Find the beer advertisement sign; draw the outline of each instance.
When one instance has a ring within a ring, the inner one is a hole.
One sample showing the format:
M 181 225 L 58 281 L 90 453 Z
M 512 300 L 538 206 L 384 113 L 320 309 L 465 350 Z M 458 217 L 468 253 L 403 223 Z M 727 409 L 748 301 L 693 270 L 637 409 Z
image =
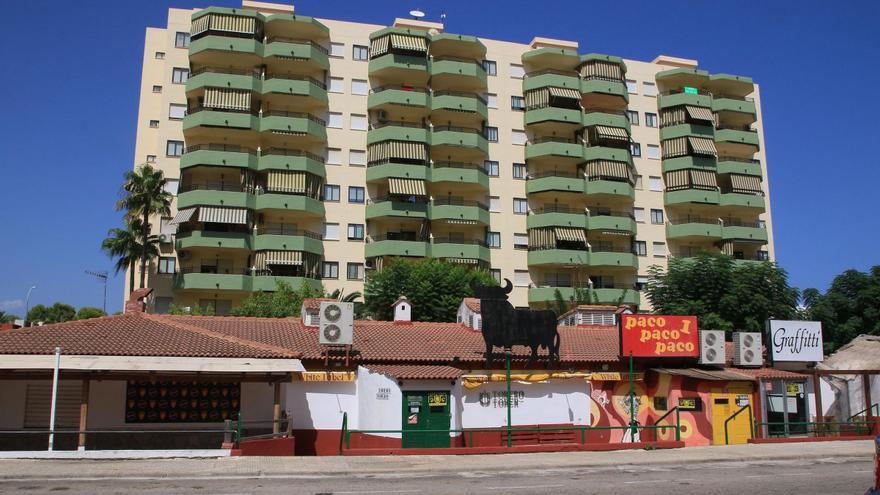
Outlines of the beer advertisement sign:
M 664 357 L 699 357 L 700 350 L 696 316 L 643 315 L 633 314 L 631 315 L 620 315 L 621 352 L 622 356 L 663 358 Z

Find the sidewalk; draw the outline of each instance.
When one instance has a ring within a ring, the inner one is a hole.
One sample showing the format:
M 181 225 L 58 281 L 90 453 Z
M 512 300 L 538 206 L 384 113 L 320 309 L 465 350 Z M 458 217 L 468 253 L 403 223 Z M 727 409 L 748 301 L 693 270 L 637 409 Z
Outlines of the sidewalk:
M 355 474 L 383 473 L 436 475 L 451 472 L 522 471 L 526 470 L 594 467 L 598 469 L 634 466 L 723 462 L 740 462 L 831 459 L 838 461 L 849 458 L 862 460 L 873 459 L 874 446 L 872 441 L 843 441 L 837 442 L 691 447 L 672 450 L 590 452 L 451 456 L 284 457 L 233 457 L 210 459 L 71 460 L 38 460 L 0 459 L 0 479 L 93 478 L 165 478 L 270 477 L 317 478 Z

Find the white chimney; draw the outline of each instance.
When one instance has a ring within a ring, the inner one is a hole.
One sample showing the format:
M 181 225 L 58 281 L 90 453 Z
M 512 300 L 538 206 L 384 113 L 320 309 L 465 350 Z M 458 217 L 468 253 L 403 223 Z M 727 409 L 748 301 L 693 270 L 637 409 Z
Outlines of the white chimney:
M 394 312 L 394 323 L 411 323 L 411 312 L 412 306 L 409 300 L 405 296 L 401 296 L 392 305 Z

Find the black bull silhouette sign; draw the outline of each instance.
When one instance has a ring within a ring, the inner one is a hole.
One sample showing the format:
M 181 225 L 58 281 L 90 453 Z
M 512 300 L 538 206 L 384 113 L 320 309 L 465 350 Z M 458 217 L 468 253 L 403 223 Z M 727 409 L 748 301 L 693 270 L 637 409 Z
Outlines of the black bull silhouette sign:
M 557 327 L 557 318 L 554 311 L 546 310 L 515 309 L 510 303 L 507 296 L 513 289 L 512 283 L 505 278 L 506 285 L 502 287 L 477 285 L 472 280 L 471 287 L 476 297 L 480 299 L 480 310 L 482 321 L 482 334 L 486 345 L 485 368 L 491 367 L 494 346 L 510 349 L 515 345 L 522 345 L 530 347 L 531 351 L 527 366 L 532 364 L 538 357 L 538 348 L 548 349 L 547 366 L 559 361 L 560 337 Z

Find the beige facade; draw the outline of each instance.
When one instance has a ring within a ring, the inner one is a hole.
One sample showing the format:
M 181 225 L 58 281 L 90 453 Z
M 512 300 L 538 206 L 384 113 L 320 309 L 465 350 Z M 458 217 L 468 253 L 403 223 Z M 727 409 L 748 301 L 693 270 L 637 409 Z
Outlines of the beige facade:
M 156 290 L 152 310 L 164 313 L 172 301 L 183 306 L 212 305 L 223 314 L 254 290 L 272 290 L 275 278 L 322 283 L 324 290 L 363 291 L 363 277 L 395 256 L 434 256 L 495 270 L 515 284 L 510 301 L 516 306 L 542 306 L 559 287 L 568 298 L 573 286 L 592 287 L 603 304 L 621 301 L 648 306 L 637 290 L 652 265 L 665 266 L 670 256 L 691 256 L 701 249 L 720 250 L 744 259 L 775 259 L 758 87 L 747 78 L 709 74 L 696 69 L 696 61 L 666 57 L 647 62 L 590 54 L 575 42 L 538 38 L 527 44 L 445 34 L 442 24 L 397 19 L 391 27 L 294 15 L 291 7 L 245 1 L 243 9 L 169 10 L 167 28 L 148 28 L 146 32 L 134 165 L 152 161 L 174 182 L 176 197 L 170 218 L 153 222 L 154 233 L 161 223 L 163 257 L 149 266 L 148 285 Z M 375 144 L 411 141 L 427 151 L 424 165 L 392 159 L 377 162 Z M 700 178 L 699 171 L 710 171 L 712 184 L 679 184 L 681 176 Z M 688 144 L 685 156 L 667 157 L 677 138 Z M 691 120 L 695 106 L 711 113 L 713 122 Z M 685 118 L 661 129 L 661 121 L 680 111 Z M 678 169 L 677 190 L 671 191 L 663 181 Z M 349 239 L 349 226 L 362 225 L 363 239 Z M 760 191 L 737 190 L 736 185 L 758 183 Z M 497 140 L 485 139 L 487 127 L 497 128 Z M 192 218 L 170 224 L 181 211 Z M 339 186 L 337 199 L 324 185 Z M 713 149 L 700 156 L 700 141 Z

